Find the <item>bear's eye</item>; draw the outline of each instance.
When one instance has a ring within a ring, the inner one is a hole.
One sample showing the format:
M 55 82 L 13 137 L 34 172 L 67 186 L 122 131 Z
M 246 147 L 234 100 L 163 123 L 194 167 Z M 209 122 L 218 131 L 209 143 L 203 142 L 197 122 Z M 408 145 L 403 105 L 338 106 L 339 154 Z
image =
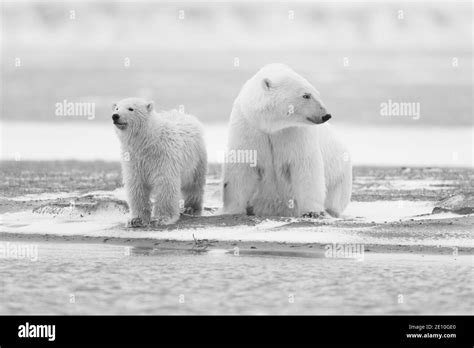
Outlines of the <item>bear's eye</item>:
M 309 93 L 307 93 L 303 95 L 303 98 L 306 99 L 310 99 L 311 98 L 311 94 Z
M 132 108 L 128 108 L 129 111 L 134 111 L 134 109 Z

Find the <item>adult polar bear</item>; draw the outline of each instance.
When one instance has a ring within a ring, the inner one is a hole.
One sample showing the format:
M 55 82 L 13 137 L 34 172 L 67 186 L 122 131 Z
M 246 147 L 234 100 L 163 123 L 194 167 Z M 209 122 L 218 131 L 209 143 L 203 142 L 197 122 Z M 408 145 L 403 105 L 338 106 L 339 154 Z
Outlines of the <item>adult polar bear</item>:
M 241 152 L 256 151 L 257 165 L 252 167 L 247 163 L 231 163 L 227 161 L 224 166 L 223 195 L 225 213 L 267 216 L 318 216 L 326 211 L 333 216 L 339 216 L 350 201 L 352 185 L 352 167 L 347 148 L 336 138 L 329 124 L 321 125 L 331 118 L 319 96 L 319 92 L 305 79 L 284 64 L 271 64 L 264 67 L 245 83 L 234 103 L 230 121 L 229 138 L 227 151 Z

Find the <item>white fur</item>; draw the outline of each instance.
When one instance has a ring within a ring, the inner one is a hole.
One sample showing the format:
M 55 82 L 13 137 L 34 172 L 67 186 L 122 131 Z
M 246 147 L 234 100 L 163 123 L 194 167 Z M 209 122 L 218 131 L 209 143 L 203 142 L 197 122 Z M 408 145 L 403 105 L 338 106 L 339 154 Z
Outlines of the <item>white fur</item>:
M 350 201 L 352 186 L 352 167 L 348 151 L 335 136 L 329 124 L 323 124 L 322 117 L 327 114 L 326 108 L 320 98 L 319 93 L 308 81 L 283 64 L 272 64 L 264 67 L 246 82 L 234 103 L 230 121 L 228 150 L 257 150 L 257 166 L 253 167 L 245 163 L 225 163 L 223 183 L 224 212 L 231 214 L 240 214 L 244 213 L 265 216 L 300 216 L 306 214 L 327 212 L 334 216 L 339 216 Z M 302 98 L 304 94 L 311 94 L 310 100 Z
M 146 225 L 150 222 L 161 224 L 169 224 L 177 221 L 180 213 L 180 199 L 184 198 L 184 209 L 194 213 L 201 213 L 203 194 L 207 164 L 207 157 L 202 126 L 194 116 L 184 114 L 175 110 L 157 113 L 153 109 L 153 104 L 137 98 L 129 98 L 121 101 L 114 107 L 114 113 L 120 116 L 117 122 L 128 124 L 124 127 L 118 125 L 116 131 L 122 146 L 122 166 L 123 178 L 131 214 L 131 219 L 129 223 L 132 227 Z

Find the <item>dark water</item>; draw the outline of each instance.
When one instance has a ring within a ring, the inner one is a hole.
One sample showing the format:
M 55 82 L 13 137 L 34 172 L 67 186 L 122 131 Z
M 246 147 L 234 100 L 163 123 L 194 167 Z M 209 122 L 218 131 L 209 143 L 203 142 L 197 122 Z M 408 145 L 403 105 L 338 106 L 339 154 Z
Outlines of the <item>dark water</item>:
M 471 256 L 449 256 L 390 254 L 366 255 L 363 261 L 317 257 L 280 256 L 268 254 L 260 256 L 256 254 L 235 256 L 220 250 L 209 253 L 196 253 L 115 246 L 86 244 L 38 243 L 36 257 L 21 258 L 11 256 L 0 258 L 0 314 L 371 314 L 408 313 L 412 314 L 473 313 L 473 275 Z M 18 247 L 18 243 L 10 242 L 9 248 Z

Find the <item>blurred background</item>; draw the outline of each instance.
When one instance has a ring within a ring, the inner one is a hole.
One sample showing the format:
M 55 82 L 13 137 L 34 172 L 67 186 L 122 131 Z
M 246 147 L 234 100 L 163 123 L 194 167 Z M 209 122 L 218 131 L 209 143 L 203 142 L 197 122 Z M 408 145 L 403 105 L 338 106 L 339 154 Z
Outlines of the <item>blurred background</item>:
M 153 99 L 158 109 L 182 108 L 200 118 L 206 127 L 211 161 L 218 161 L 225 144 L 226 126 L 234 100 L 244 82 L 266 63 L 285 62 L 316 86 L 333 117 L 332 124 L 337 127 L 352 149 L 355 164 L 472 166 L 472 39 L 473 11 L 471 1 L 422 2 L 350 1 L 335 2 L 235 1 L 195 1 L 169 2 L 165 1 L 29 2 L 2 2 L 1 69 L 1 159 L 95 159 L 118 160 L 120 154 L 111 123 L 111 104 L 124 97 L 137 96 Z M 421 117 L 382 117 L 380 104 L 388 101 L 420 103 Z M 94 119 L 79 115 L 57 117 L 55 105 L 64 101 L 93 103 L 95 107 Z

